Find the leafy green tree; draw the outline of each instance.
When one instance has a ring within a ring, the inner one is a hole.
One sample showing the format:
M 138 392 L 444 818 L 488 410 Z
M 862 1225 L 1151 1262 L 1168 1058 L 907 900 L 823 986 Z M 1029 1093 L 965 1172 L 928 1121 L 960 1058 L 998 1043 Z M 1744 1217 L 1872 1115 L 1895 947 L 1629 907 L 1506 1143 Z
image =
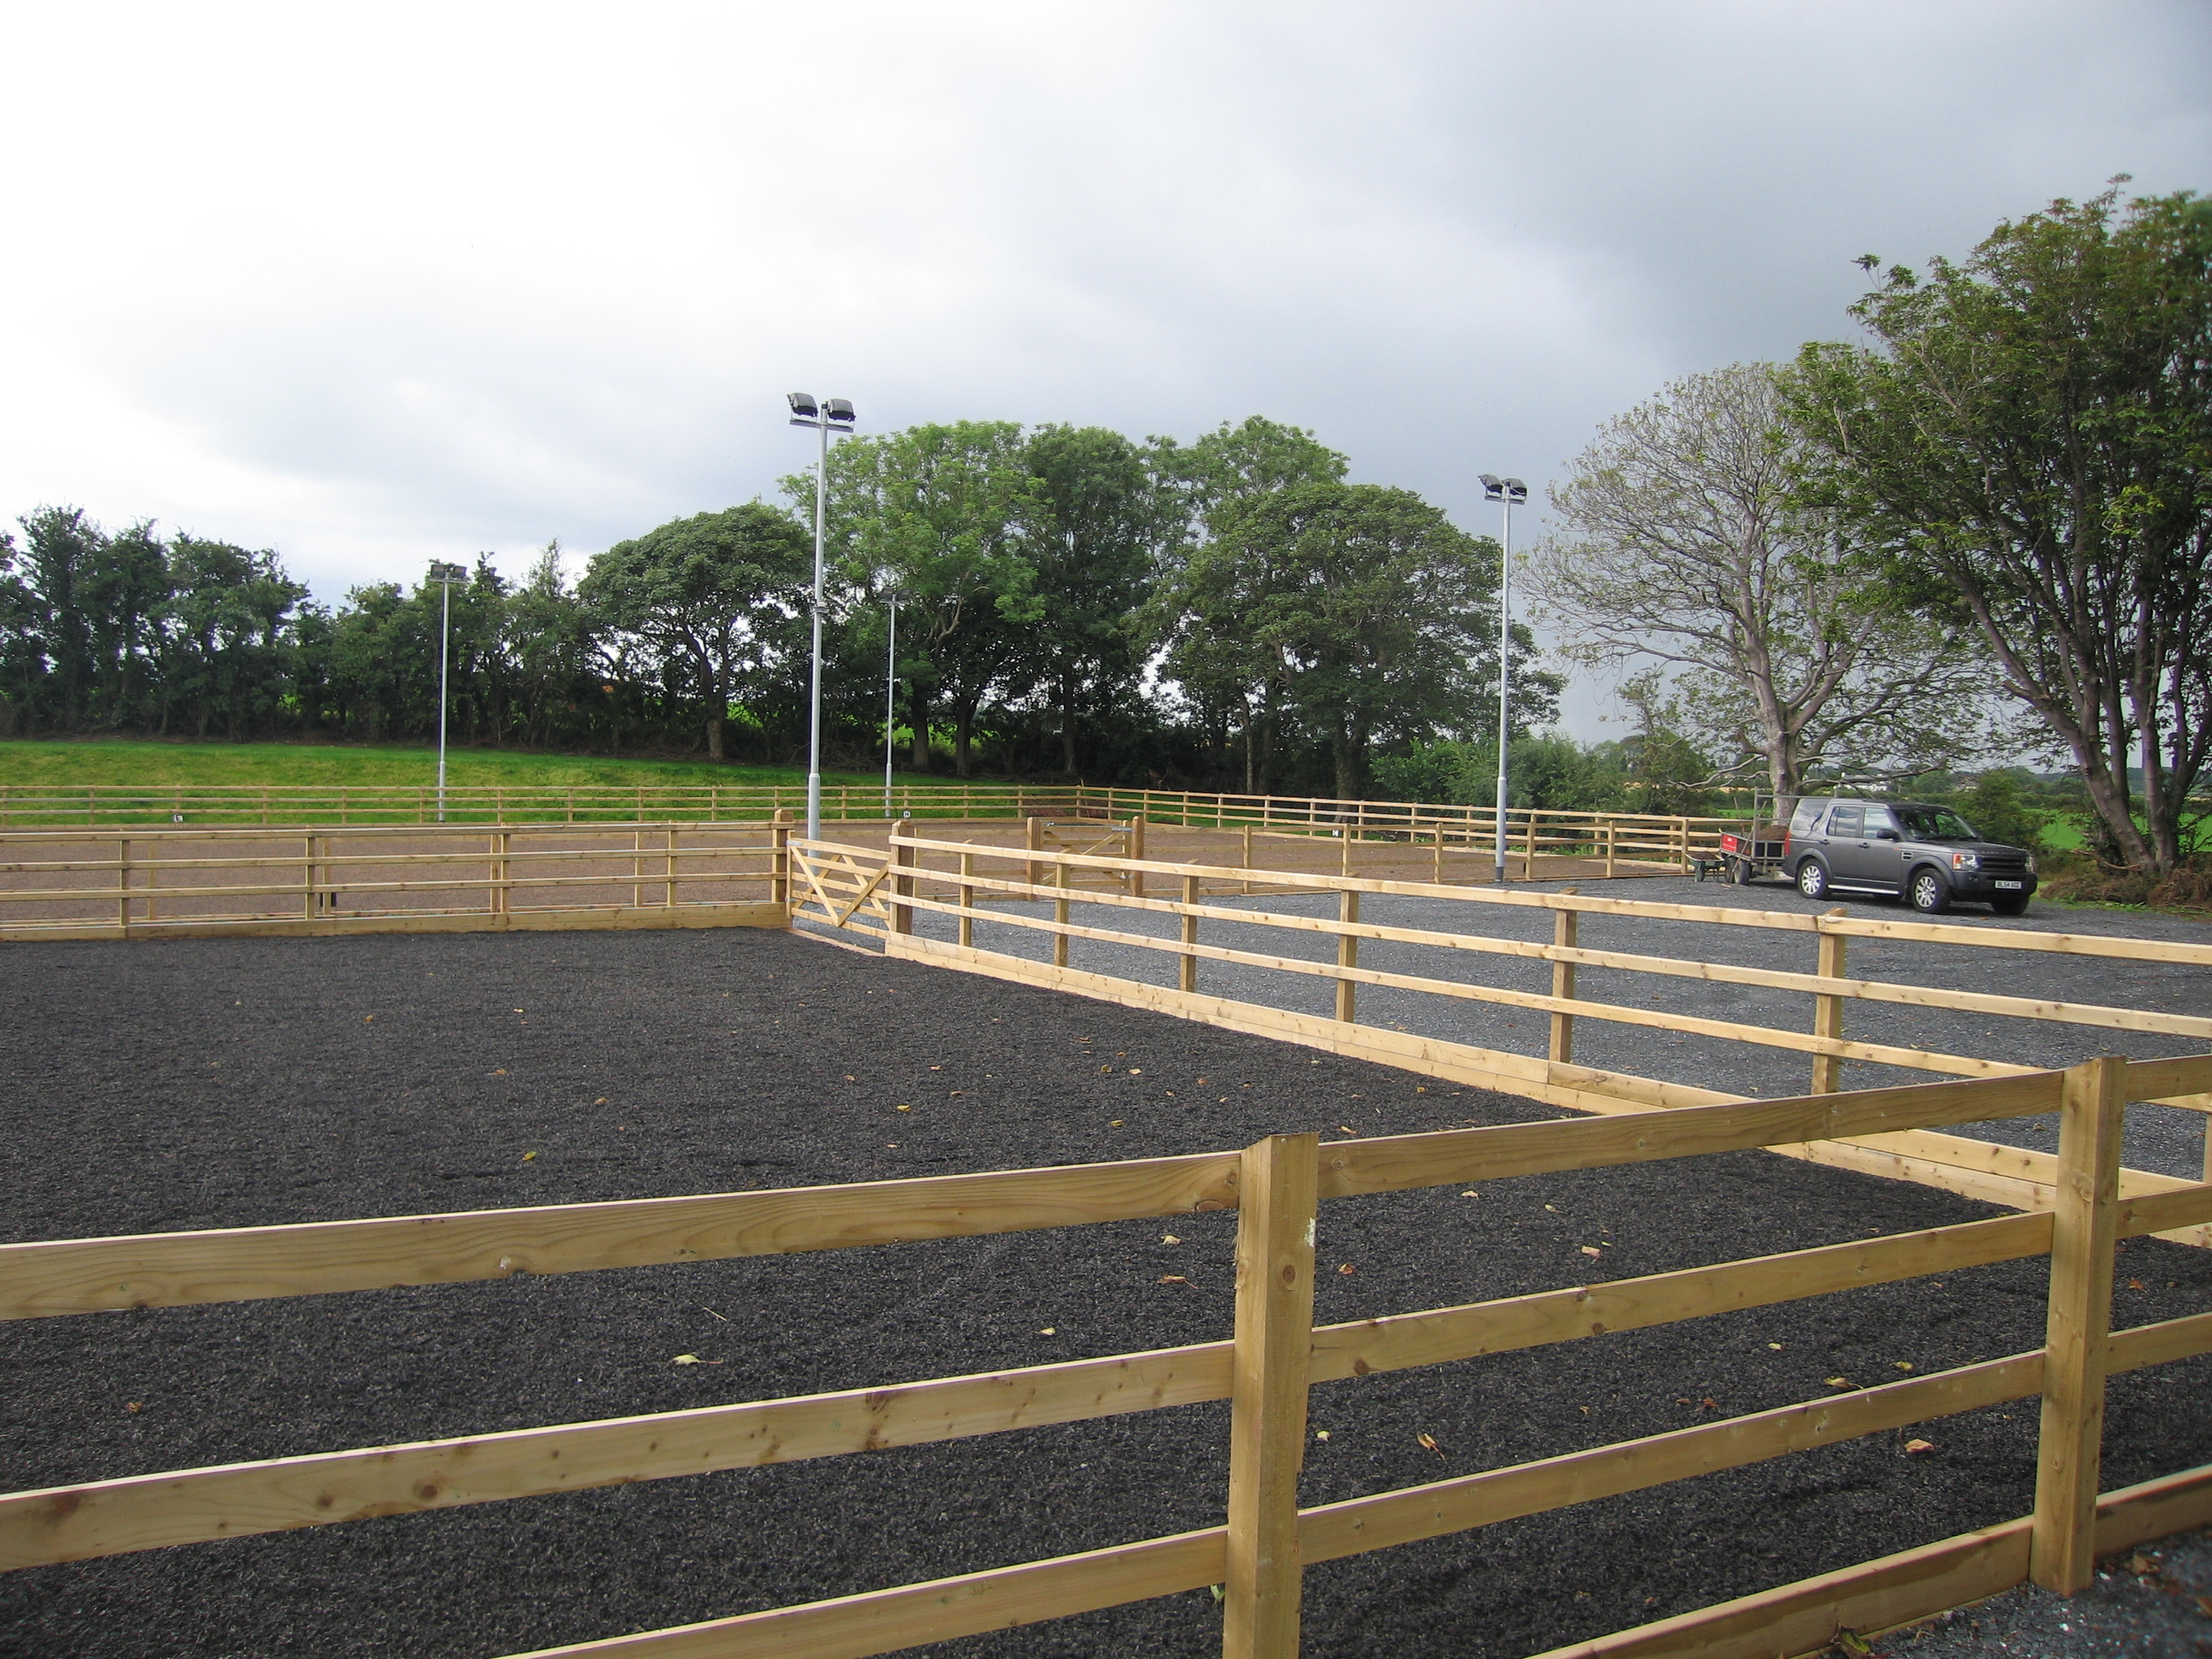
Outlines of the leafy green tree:
M 1810 768 L 1909 772 L 1938 764 L 1979 735 L 1971 714 L 1987 671 L 1974 633 L 1900 605 L 1836 517 L 1795 498 L 1799 442 L 1786 430 L 1775 370 L 1759 363 L 1686 377 L 1608 426 L 1551 492 L 1559 521 L 1531 558 L 1531 588 L 1574 659 L 1614 670 L 1641 662 L 1670 670 L 1706 745 L 1757 761 L 1786 817 Z
M 617 544 L 592 558 L 577 595 L 601 628 L 635 642 L 635 667 L 657 680 L 670 698 L 696 710 L 703 721 L 707 754 L 717 762 L 726 759 L 725 728 L 730 707 L 749 676 L 761 666 L 764 620 L 804 607 L 811 579 L 811 540 L 789 517 L 759 502 L 668 523 L 643 537 Z
M 1254 415 L 1233 426 L 1227 423 L 1186 446 L 1169 437 L 1151 440 L 1148 459 L 1162 492 L 1162 510 L 1171 524 L 1161 548 L 1159 579 L 1139 623 L 1145 638 L 1166 652 L 1164 672 L 1177 685 L 1224 771 L 1233 736 L 1242 751 L 1243 789 L 1248 794 L 1268 789 L 1285 708 L 1279 662 L 1227 629 L 1209 626 L 1193 609 L 1200 595 L 1193 568 L 1236 514 L 1277 493 L 1304 485 L 1342 483 L 1348 458 L 1320 443 L 1310 432 Z
M 173 705 L 185 710 L 196 738 L 204 739 L 214 724 L 232 741 L 242 741 L 269 723 L 280 709 L 292 651 L 286 623 L 308 590 L 286 575 L 275 553 L 186 535 L 179 537 L 170 553 L 166 598 L 161 609 L 163 730 Z
M 1494 545 L 1468 536 L 1410 491 L 1321 482 L 1267 494 L 1220 521 L 1216 538 L 1192 554 L 1184 580 L 1188 633 L 1201 634 L 1204 655 L 1248 683 L 1279 685 L 1288 709 L 1326 746 L 1340 799 L 1363 795 L 1372 747 L 1461 729 L 1477 722 L 1486 687 L 1496 686 L 1496 644 L 1488 629 L 1499 562 Z M 1555 712 L 1556 677 L 1517 672 L 1518 726 Z M 1533 648 L 1524 629 L 1516 642 L 1524 656 Z
M 1888 555 L 1900 597 L 1934 616 L 1970 623 L 1989 644 L 2004 690 L 2032 711 L 2078 766 L 2109 853 L 2135 870 L 2165 873 L 2182 857 L 2185 804 L 2212 750 L 2212 204 L 2186 192 L 2120 204 L 2116 188 L 2000 227 L 1962 264 L 1935 259 L 1924 273 L 1898 265 L 1853 309 L 1876 346 L 1808 345 L 1793 381 L 1793 419 L 1819 458 L 1812 481 L 1819 500 Z M 2140 802 L 2131 789 L 2127 762 L 2139 741 L 2144 766 Z
M 1019 642 L 1017 630 L 1034 625 L 1044 614 L 1023 532 L 1033 511 L 1036 483 L 1025 463 L 1022 431 L 1018 423 L 961 422 L 919 426 L 887 434 L 847 441 L 831 452 L 828 527 L 843 583 L 874 602 L 896 595 L 916 770 L 927 772 L 932 711 L 941 701 L 954 717 L 956 770 L 970 776 L 978 716 L 987 698 L 1003 682 Z M 783 480 L 787 499 L 811 509 L 813 480 L 803 474 Z
M 1037 619 L 1019 635 L 1024 675 L 1040 685 L 1057 717 L 1063 773 L 1076 776 L 1079 710 L 1086 703 L 1101 710 L 1133 685 L 1141 664 L 1135 618 L 1150 589 L 1157 549 L 1167 524 L 1160 488 L 1142 451 L 1121 434 L 1102 428 L 1049 426 L 1034 429 L 1025 443 L 1022 458 L 1033 480 L 1022 539 L 1032 570 Z

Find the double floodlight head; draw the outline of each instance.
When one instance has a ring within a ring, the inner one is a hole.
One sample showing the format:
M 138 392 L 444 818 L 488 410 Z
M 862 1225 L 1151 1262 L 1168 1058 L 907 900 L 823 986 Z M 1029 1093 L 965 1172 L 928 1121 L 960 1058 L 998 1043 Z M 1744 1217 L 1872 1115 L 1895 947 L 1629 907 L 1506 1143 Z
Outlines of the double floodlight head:
M 1528 499 L 1527 488 L 1524 481 L 1517 478 L 1500 479 L 1494 475 L 1485 473 L 1479 476 L 1484 487 L 1486 500 L 1511 504 L 1525 504 Z
M 429 567 L 426 583 L 449 583 L 467 580 L 468 573 L 465 567 L 456 564 L 434 560 Z
M 853 404 L 848 399 L 832 398 L 818 401 L 811 394 L 795 392 L 787 395 L 787 402 L 792 412 L 790 424 L 850 434 L 856 419 Z

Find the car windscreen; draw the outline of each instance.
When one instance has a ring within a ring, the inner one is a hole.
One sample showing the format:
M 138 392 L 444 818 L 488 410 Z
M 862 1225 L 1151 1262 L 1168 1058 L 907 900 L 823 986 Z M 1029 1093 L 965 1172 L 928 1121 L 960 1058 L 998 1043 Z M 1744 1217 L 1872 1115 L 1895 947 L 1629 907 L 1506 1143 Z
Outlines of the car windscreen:
M 1947 808 L 1915 806 L 1898 806 L 1891 809 L 1907 834 L 1916 839 L 1932 841 L 1973 841 L 1980 839 L 1971 826 L 1955 812 Z

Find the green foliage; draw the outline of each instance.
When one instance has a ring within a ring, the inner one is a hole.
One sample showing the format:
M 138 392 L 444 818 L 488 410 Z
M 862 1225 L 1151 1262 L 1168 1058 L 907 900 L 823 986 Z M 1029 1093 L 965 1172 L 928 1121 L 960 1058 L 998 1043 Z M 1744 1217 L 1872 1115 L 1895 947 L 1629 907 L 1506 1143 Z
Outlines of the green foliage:
M 2007 694 L 2026 706 L 2079 771 L 2103 839 L 2119 859 L 2141 871 L 2170 871 L 2179 857 L 2185 803 L 2212 752 L 2212 206 L 2186 193 L 2119 204 L 2117 189 L 1999 226 L 1962 265 L 1936 259 L 1924 273 L 1897 266 L 1854 310 L 1879 347 L 1807 346 L 1792 379 L 1793 419 L 1809 447 L 1807 494 L 1886 553 L 1894 601 L 1971 625 L 1990 644 Z M 2146 753 L 2139 818 L 2126 766 L 2139 741 Z
M 1955 794 L 1953 803 L 1981 835 L 1990 840 L 2032 849 L 2040 845 L 2048 813 L 2032 801 L 2027 785 L 2020 772 L 2010 769 L 1994 769 L 1980 773 L 1967 788 Z

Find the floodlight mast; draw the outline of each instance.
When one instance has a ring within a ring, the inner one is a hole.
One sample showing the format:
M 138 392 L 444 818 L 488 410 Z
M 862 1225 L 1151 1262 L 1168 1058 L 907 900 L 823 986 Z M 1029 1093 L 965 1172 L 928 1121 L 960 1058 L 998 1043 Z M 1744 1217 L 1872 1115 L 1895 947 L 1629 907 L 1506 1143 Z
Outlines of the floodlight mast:
M 448 562 L 434 561 L 429 567 L 428 580 L 441 584 L 442 595 L 439 730 L 436 791 L 436 815 L 439 824 L 446 821 L 448 682 L 449 679 L 450 585 L 457 580 L 466 580 L 467 572 L 463 567 Z
M 811 611 L 811 680 L 810 720 L 810 764 L 807 806 L 807 839 L 818 840 L 820 833 L 821 768 L 821 728 L 826 462 L 831 432 L 851 435 L 856 414 L 849 400 L 833 398 L 818 401 L 810 393 L 787 394 L 791 425 L 813 428 L 819 433 L 814 535 L 814 561 Z
M 1494 834 L 1494 880 L 1499 887 L 1506 886 L 1509 787 L 1510 599 L 1510 518 L 1512 507 L 1527 502 L 1527 488 L 1522 480 L 1479 474 L 1486 500 L 1501 503 L 1502 516 L 1499 634 L 1500 672 L 1499 715 Z

